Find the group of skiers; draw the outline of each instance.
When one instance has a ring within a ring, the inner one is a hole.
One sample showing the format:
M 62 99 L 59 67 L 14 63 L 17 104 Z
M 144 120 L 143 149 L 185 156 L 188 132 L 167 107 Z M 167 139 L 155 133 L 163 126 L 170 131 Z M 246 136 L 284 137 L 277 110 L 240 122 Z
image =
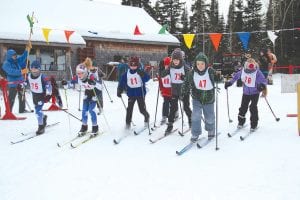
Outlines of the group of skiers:
M 221 73 L 208 66 L 209 62 L 207 56 L 201 52 L 196 56 L 191 67 L 186 66 L 184 59 L 184 53 L 180 48 L 176 48 L 172 53 L 170 57 L 163 58 L 161 62 L 158 75 L 159 89 L 164 99 L 163 104 L 161 124 L 168 123 L 164 134 L 170 134 L 173 130 L 173 124 L 178 116 L 178 103 L 181 110 L 181 102 L 184 111 L 188 119 L 188 124 L 192 134 L 191 138 L 191 142 L 196 142 L 202 133 L 202 120 L 204 123 L 204 128 L 207 132 L 209 140 L 216 136 L 215 109 L 214 105 L 217 91 L 215 80 L 220 80 Z M 24 86 L 27 81 L 31 91 L 38 122 L 38 129 L 35 134 L 43 134 L 47 121 L 47 116 L 43 114 L 42 109 L 45 99 L 49 99 L 53 91 L 53 86 L 41 72 L 41 65 L 39 61 L 33 61 L 30 66 L 30 70 L 25 81 L 21 78 L 15 79 L 16 76 L 22 76 L 21 69 L 27 67 L 24 63 L 27 58 L 31 45 L 29 45 L 22 56 L 18 58 L 16 54 L 13 50 L 8 50 L 7 54 L 7 58 L 3 65 L 9 82 L 17 80 L 22 82 L 15 84 Z M 244 64 L 242 69 L 238 71 L 230 81 L 224 82 L 225 89 L 228 89 L 236 80 L 241 79 L 243 83 L 243 94 L 238 116 L 238 127 L 242 128 L 246 120 L 245 116 L 250 102 L 250 117 L 251 129 L 256 129 L 258 124 L 258 112 L 257 105 L 261 91 L 263 96 L 267 96 L 267 79 L 261 71 L 257 62 L 252 58 L 248 58 Z M 128 99 L 128 104 L 126 112 L 125 125 L 126 131 L 131 128 L 133 108 L 136 101 L 140 112 L 144 117 L 144 126 L 149 128 L 149 124 L 150 116 L 146 108 L 146 82 L 150 80 L 149 68 L 141 69 L 140 58 L 136 56 L 129 57 L 129 68 L 120 76 L 117 91 L 117 96 L 121 98 L 123 93 L 126 92 Z M 90 114 L 92 123 L 91 137 L 95 137 L 99 132 L 97 120 L 97 115 L 95 111 L 96 105 L 101 109 L 103 108 L 102 85 L 102 81 L 97 67 L 95 67 L 89 57 L 83 62 L 76 66 L 76 74 L 78 78 L 78 82 L 84 90 L 84 95 L 82 109 L 82 125 L 78 134 L 81 136 L 86 134 L 88 129 L 88 113 Z M 9 91 L 10 98 L 14 98 L 15 94 L 15 90 L 11 89 Z M 67 90 L 67 82 L 62 80 L 62 84 Z M 190 107 L 190 95 L 192 98 L 192 110 Z M 262 61 L 259 62 L 263 65 Z

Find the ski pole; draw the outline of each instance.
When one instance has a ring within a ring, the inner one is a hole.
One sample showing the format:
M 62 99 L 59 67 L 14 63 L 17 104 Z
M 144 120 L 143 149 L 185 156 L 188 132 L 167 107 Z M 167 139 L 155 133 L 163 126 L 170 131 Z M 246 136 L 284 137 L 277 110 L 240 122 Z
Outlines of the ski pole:
M 103 116 L 106 124 L 110 130 L 110 126 L 109 125 L 106 117 L 101 106 L 99 99 L 96 93 L 95 88 L 93 88 L 93 92 L 97 100 L 97 102 L 99 105 L 99 109 Z
M 216 103 L 215 101 L 216 105 L 216 109 L 215 122 L 216 122 L 215 126 L 215 130 L 216 144 L 216 148 L 215 146 L 216 151 L 219 150 L 218 143 L 218 91 L 219 93 L 218 89 L 219 90 L 218 86 L 218 82 L 216 82 L 215 95 L 216 93 Z
M 111 103 L 113 103 L 113 101 L 110 95 L 104 82 L 104 80 L 102 80 L 103 84 L 104 87 L 109 97 Z
M 150 130 L 150 122 L 149 124 L 150 118 L 149 113 L 147 112 L 146 107 L 145 97 L 144 92 L 144 88 L 143 90 L 144 85 L 142 81 L 141 82 L 142 92 L 144 104 L 144 110 L 148 113 L 148 123 L 147 124 L 148 128 L 148 132 L 150 136 L 152 134 Z
M 158 84 L 157 96 L 156 107 L 155 114 L 155 118 L 153 127 L 155 128 L 156 127 L 156 123 L 157 109 L 158 105 L 159 93 L 159 86 Z
M 226 89 L 227 103 L 227 110 L 229 122 L 230 123 L 234 122 L 233 121 L 230 117 L 229 110 L 229 100 L 228 93 L 228 89 Z
M 182 124 L 181 122 L 182 128 L 182 132 L 180 133 L 183 133 L 183 122 L 184 124 L 183 118 L 184 118 L 182 109 L 181 100 L 179 100 L 179 104 L 181 113 L 181 120 Z
M 123 99 L 122 96 L 120 97 L 124 107 L 127 113 L 127 108 Z M 131 122 L 133 126 L 136 126 L 133 122 L 132 120 Z
M 79 98 L 78 107 L 78 111 L 81 111 L 80 107 L 81 97 L 81 92 L 82 94 L 81 88 L 82 88 L 80 84 L 79 94 Z
M 264 98 L 266 102 L 274 117 L 276 121 L 279 121 L 281 119 L 277 117 L 276 116 L 271 107 L 266 97 L 264 97 Z

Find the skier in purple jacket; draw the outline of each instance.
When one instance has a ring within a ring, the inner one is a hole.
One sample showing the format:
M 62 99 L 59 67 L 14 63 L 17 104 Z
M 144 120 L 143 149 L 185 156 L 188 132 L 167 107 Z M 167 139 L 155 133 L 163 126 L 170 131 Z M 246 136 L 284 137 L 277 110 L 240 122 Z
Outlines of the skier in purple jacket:
M 235 74 L 231 81 L 225 82 L 225 90 L 229 87 L 236 81 L 241 78 L 243 85 L 243 93 L 241 105 L 239 109 L 238 120 L 238 128 L 242 128 L 246 120 L 245 115 L 247 111 L 249 105 L 250 110 L 250 116 L 251 130 L 255 130 L 257 128 L 258 120 L 258 110 L 257 105 L 259 98 L 260 91 L 262 92 L 262 96 L 265 97 L 267 93 L 267 87 L 266 89 L 267 81 L 262 72 L 258 69 L 258 65 L 253 58 L 249 58 L 244 64 L 244 68 Z M 250 107 L 249 104 L 251 100 Z

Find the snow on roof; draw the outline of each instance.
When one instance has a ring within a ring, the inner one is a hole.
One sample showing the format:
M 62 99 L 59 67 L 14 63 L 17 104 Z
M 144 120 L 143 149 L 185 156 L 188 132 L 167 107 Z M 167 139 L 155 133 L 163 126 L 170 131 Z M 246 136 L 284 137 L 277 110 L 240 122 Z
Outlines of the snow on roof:
M 26 18 L 27 14 L 31 15 L 33 11 L 37 21 L 34 25 L 34 33 L 32 37 L 32 41 L 45 41 L 41 28 L 49 28 L 53 29 L 49 35 L 49 42 L 67 43 L 64 34 L 64 30 L 74 30 L 75 32 L 70 38 L 70 43 L 77 44 L 85 44 L 84 39 L 80 36 L 98 38 L 129 40 L 138 41 L 144 41 L 158 43 L 162 43 L 179 44 L 178 39 L 170 34 L 157 34 L 162 26 L 159 24 L 141 8 L 119 5 L 96 1 L 84 0 L 32 0 L 28 1 L 16 0 L 1 0 L 1 7 L 0 18 L 5 20 L 0 20 L 0 39 L 7 39 L 28 40 L 29 34 L 29 24 Z M 134 35 L 133 32 L 137 24 L 142 35 Z

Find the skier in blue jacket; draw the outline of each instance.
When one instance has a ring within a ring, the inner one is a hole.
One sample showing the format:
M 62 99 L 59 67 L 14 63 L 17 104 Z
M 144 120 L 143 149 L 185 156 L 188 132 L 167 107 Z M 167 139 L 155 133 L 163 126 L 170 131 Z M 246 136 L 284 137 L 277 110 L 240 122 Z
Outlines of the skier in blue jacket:
M 117 96 L 121 98 L 121 93 L 122 95 L 123 91 L 127 91 L 128 100 L 128 104 L 126 116 L 126 129 L 129 129 L 132 118 L 132 113 L 135 101 L 137 101 L 140 112 L 144 115 L 145 128 L 149 123 L 149 114 L 146 109 L 145 100 L 146 90 L 145 83 L 150 80 L 150 78 L 149 74 L 139 68 L 139 58 L 137 57 L 131 57 L 129 63 L 129 70 L 122 75 L 120 79 L 117 91 Z

